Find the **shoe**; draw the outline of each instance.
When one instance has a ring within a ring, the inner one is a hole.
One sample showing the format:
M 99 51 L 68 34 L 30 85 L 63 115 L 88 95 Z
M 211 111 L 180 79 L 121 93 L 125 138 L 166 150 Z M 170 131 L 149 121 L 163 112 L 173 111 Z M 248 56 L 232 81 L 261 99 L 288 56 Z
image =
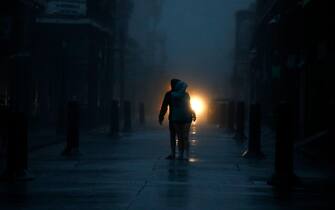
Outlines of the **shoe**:
M 164 159 L 171 160 L 175 159 L 175 156 L 171 155 L 168 156 Z

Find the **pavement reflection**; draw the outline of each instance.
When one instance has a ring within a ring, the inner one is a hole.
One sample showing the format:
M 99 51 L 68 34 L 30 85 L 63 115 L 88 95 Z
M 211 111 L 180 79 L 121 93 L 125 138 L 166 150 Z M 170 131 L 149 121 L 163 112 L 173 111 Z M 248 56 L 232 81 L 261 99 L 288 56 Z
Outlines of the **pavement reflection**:
M 169 183 L 166 188 L 165 196 L 161 196 L 166 199 L 165 200 L 166 206 L 184 207 L 188 207 L 188 206 L 190 202 L 190 187 L 188 183 L 190 178 L 189 175 L 188 161 L 170 161 L 168 167 L 168 174 L 167 179 Z

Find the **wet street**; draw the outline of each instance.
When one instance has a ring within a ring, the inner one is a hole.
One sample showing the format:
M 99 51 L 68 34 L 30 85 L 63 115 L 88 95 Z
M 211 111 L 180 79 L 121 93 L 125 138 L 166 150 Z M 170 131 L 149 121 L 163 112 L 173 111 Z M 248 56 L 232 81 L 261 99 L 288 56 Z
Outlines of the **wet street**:
M 82 156 L 74 158 L 65 158 L 60 155 L 64 145 L 58 144 L 42 148 L 33 152 L 30 156 L 30 167 L 36 177 L 34 181 L 27 182 L 5 183 L 0 183 L 0 210 L 6 210 L 26 209 L 31 210 L 92 210 L 96 209 L 105 210 L 173 210 L 177 209 L 194 210 L 252 209 L 257 210 L 282 209 L 327 209 L 328 193 L 317 187 L 297 187 L 289 193 L 281 194 L 265 183 L 273 172 L 273 145 L 271 132 L 263 134 L 268 138 L 263 144 L 264 151 L 266 158 L 262 160 L 248 160 L 240 157 L 245 145 L 237 143 L 232 137 L 216 128 L 193 128 L 191 136 L 191 157 L 189 162 L 177 160 L 171 161 L 165 159 L 169 152 L 168 131 L 158 129 L 134 132 L 119 139 L 110 139 L 106 135 L 99 133 L 83 135 L 81 143 Z M 297 169 L 299 175 L 307 176 L 309 180 L 318 180 L 324 175 L 318 172 Z

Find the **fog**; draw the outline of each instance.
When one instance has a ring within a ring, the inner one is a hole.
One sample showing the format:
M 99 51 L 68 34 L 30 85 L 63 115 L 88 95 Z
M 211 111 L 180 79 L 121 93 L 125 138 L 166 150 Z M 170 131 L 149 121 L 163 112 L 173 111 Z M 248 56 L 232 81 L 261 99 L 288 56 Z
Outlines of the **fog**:
M 170 0 L 160 1 L 154 6 L 145 3 L 152 1 L 145 0 L 141 3 L 135 2 L 132 16 L 130 20 L 129 36 L 138 42 L 141 53 L 140 57 L 146 65 L 145 69 L 149 69 L 152 65 L 153 73 L 159 72 L 161 78 L 160 82 L 164 83 L 162 91 L 151 93 L 156 105 L 161 100 L 161 96 L 165 90 L 171 78 L 178 78 L 184 80 L 190 84 L 189 91 L 209 95 L 213 98 L 217 97 L 228 97 L 232 94 L 230 88 L 231 74 L 234 62 L 235 30 L 236 20 L 235 15 L 238 10 L 248 9 L 253 0 L 225 0 L 227 1 L 213 0 L 208 1 L 200 0 Z M 156 83 L 157 77 L 152 81 L 148 78 L 149 82 Z M 155 41 L 159 42 L 155 47 Z M 160 85 L 156 84 L 156 90 Z
M 77 100 L 83 110 L 82 124 L 91 128 L 109 122 L 110 106 L 113 100 L 119 101 L 121 111 L 125 102 L 130 102 L 133 112 L 137 114 L 139 103 L 145 103 L 147 117 L 155 123 L 164 93 L 169 89 L 169 83 L 172 78 L 178 78 L 189 83 L 189 92 L 204 95 L 209 99 L 223 97 L 231 97 L 231 74 L 234 62 L 236 11 L 250 7 L 251 0 L 138 0 L 134 1 L 126 0 L 100 1 L 86 0 L 58 0 L 38 1 L 32 0 L 31 4 L 7 3 L 1 11 L 1 43 L 4 49 L 1 59 L 1 105 L 25 112 L 38 125 L 65 127 L 66 107 L 69 101 Z
M 183 78 L 192 83 L 194 87 L 200 87 L 196 89 L 204 87 L 208 88 L 214 94 L 221 91 L 225 87 L 221 82 L 228 82 L 234 59 L 235 33 L 235 14 L 237 10 L 246 9 L 250 6 L 251 0 L 211 0 L 207 1 L 201 0 L 169 0 L 164 2 L 161 22 L 159 26 L 161 30 L 165 32 L 167 37 L 168 71 L 171 76 Z
M 331 0 L 71 0 L 2 0 L 0 9 L 0 209 L 50 210 L 73 209 L 89 210 L 96 209 L 142 210 L 155 209 L 193 210 L 232 209 L 302 209 L 306 210 L 334 209 L 334 193 L 335 85 L 334 56 L 335 48 Z

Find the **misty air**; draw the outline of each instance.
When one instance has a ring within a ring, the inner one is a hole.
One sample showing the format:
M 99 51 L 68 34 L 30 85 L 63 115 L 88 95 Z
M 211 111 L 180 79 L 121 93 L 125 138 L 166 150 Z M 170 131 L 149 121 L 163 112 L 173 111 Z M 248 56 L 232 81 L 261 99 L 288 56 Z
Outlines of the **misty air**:
M 335 85 L 334 61 L 334 37 L 330 0 L 66 0 L 3 0 L 0 4 L 0 210 L 7 210 L 221 210 L 301 210 L 334 209 L 333 195 L 335 186 L 333 149 L 335 137 Z

